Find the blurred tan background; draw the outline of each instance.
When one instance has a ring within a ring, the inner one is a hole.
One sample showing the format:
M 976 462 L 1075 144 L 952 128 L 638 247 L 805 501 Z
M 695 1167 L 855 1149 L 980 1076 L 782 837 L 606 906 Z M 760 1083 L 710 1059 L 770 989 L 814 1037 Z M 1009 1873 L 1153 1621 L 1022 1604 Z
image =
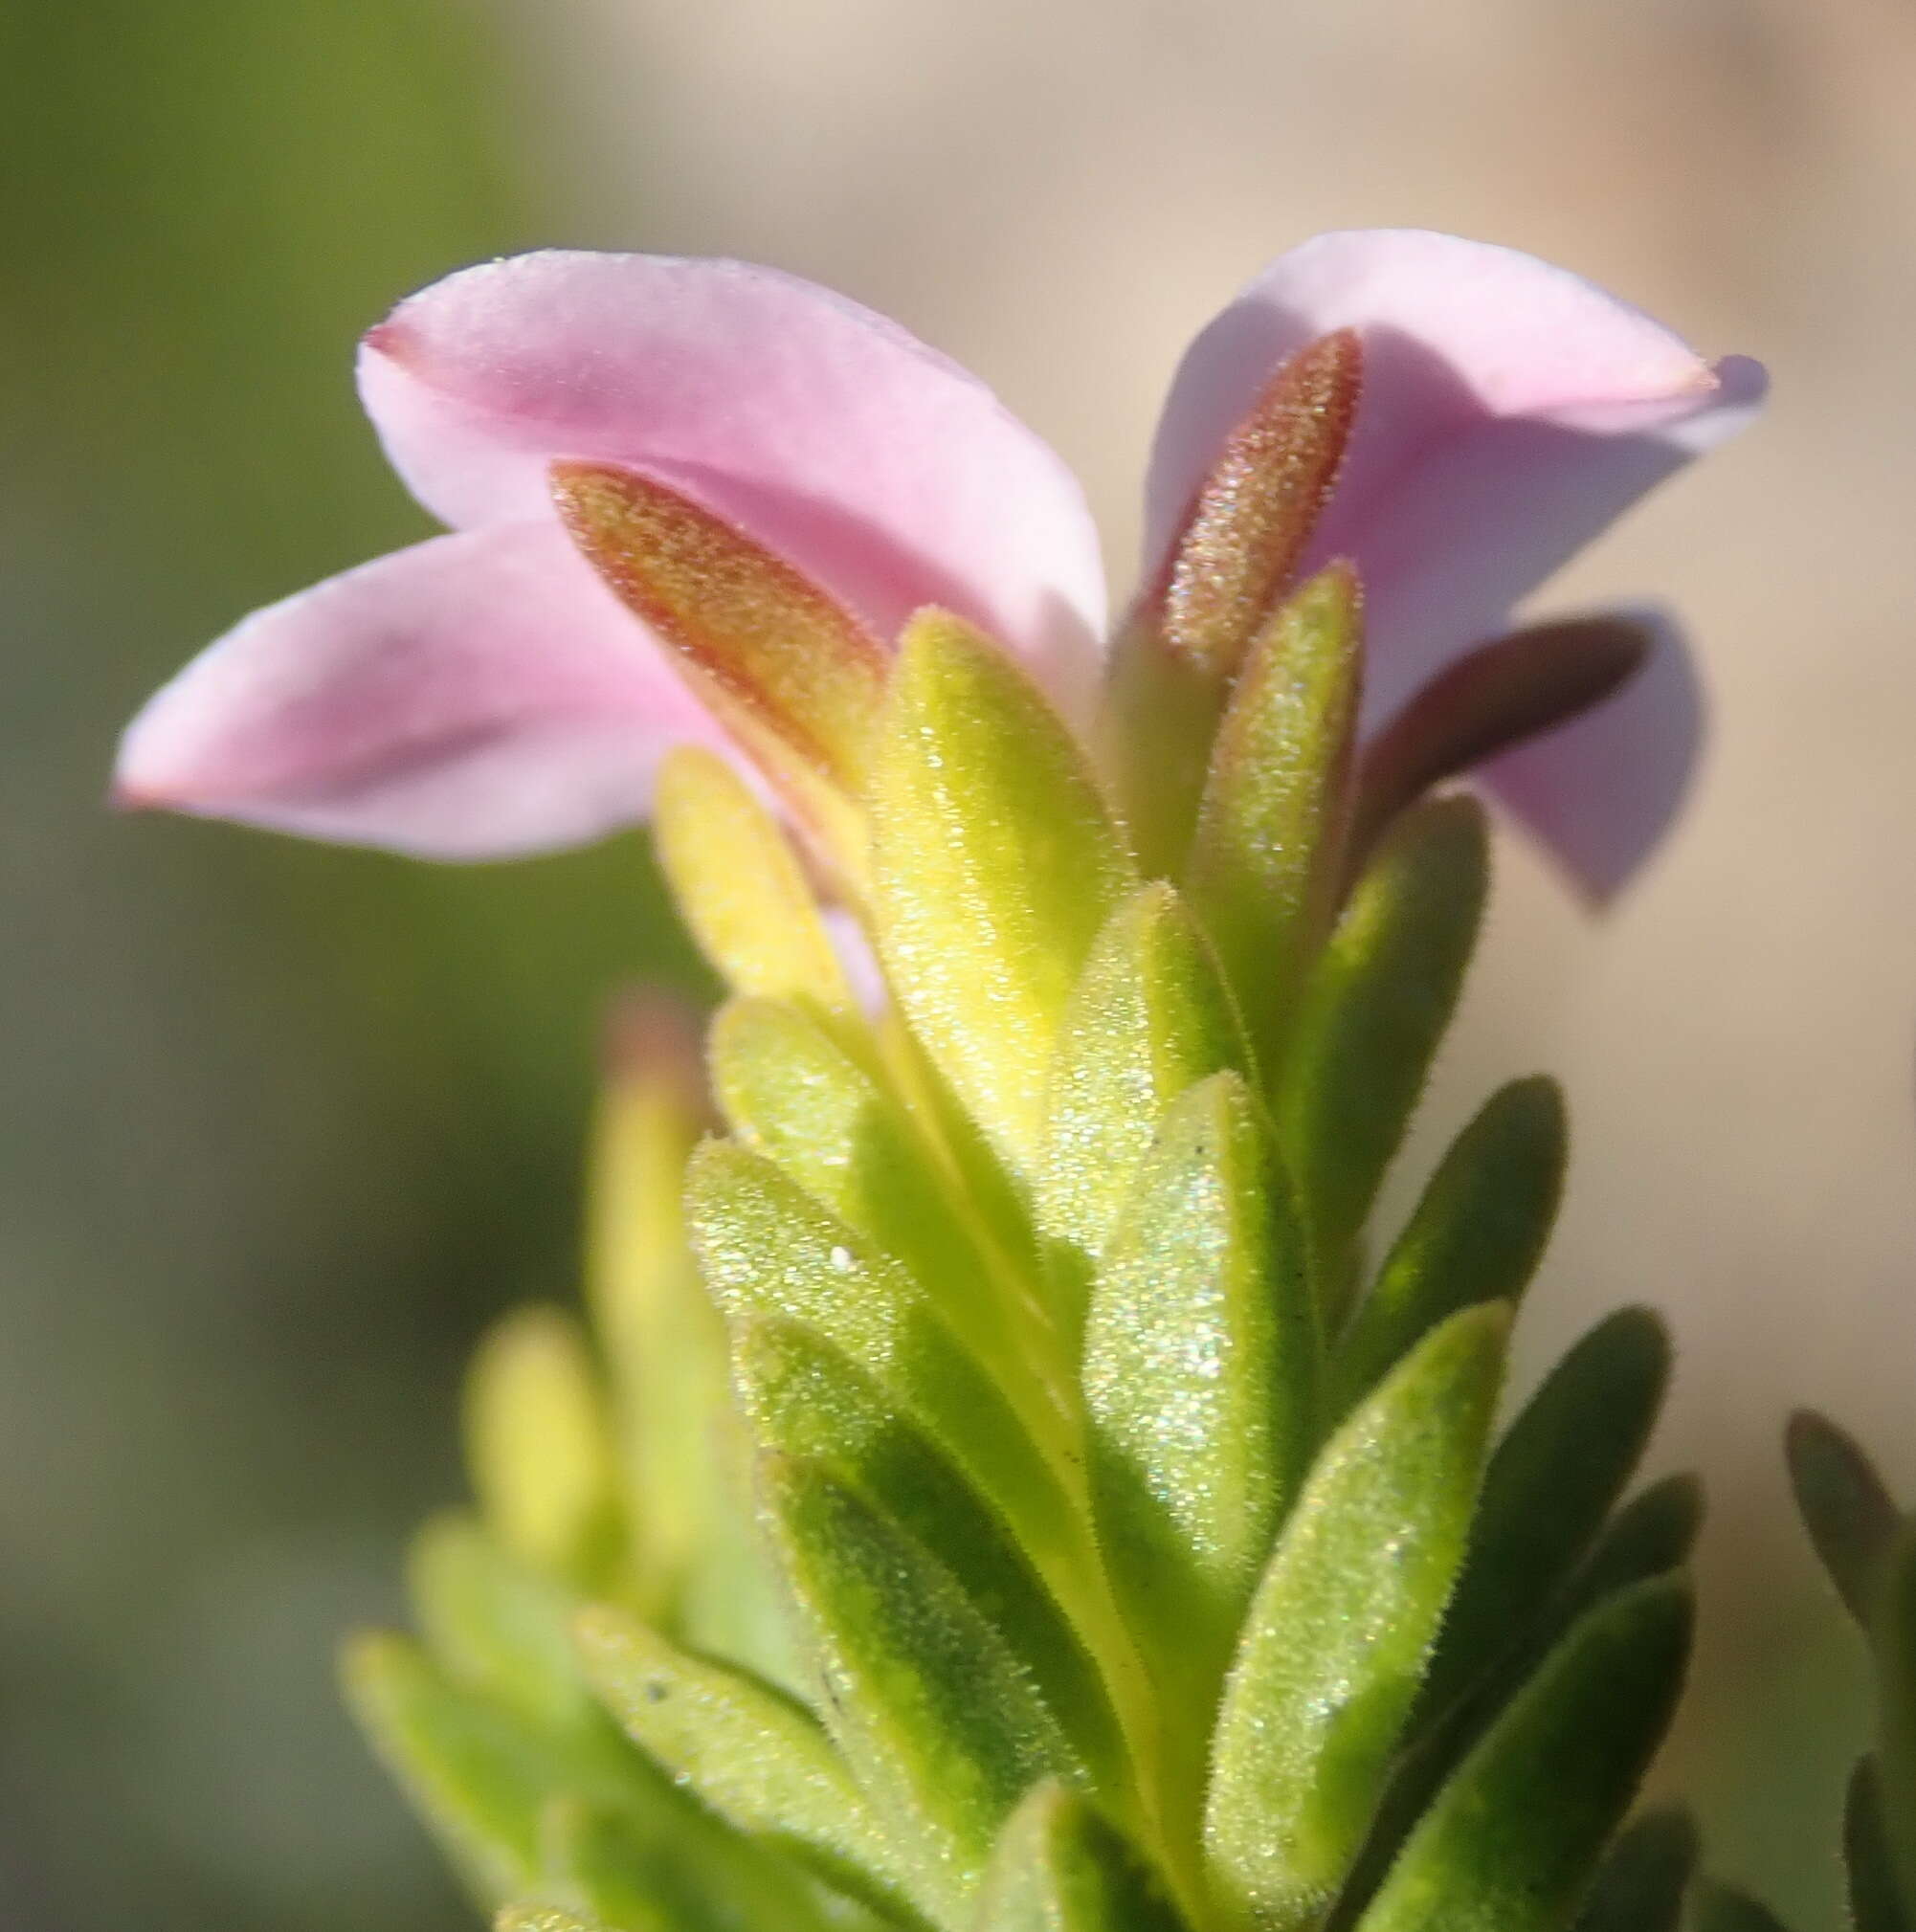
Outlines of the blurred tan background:
M 401 1528 L 451 1487 L 452 1375 L 487 1309 L 568 1278 L 571 1188 L 597 997 L 631 969 L 693 980 L 655 910 L 638 842 L 536 866 L 445 874 L 187 825 L 109 823 L 95 807 L 115 729 L 147 686 L 235 613 L 422 527 L 383 473 L 345 381 L 351 337 L 396 295 L 464 259 L 542 241 L 748 255 L 826 280 L 896 316 L 988 377 L 1085 476 L 1123 588 L 1152 416 L 1183 343 L 1266 257 L 1329 225 L 1419 223 L 1511 243 L 1564 261 L 1651 309 L 1705 348 L 1761 355 L 1777 383 L 1768 422 L 1649 504 L 1549 591 L 1548 604 L 1667 596 L 1690 620 L 1712 693 L 1712 748 L 1680 834 L 1615 914 L 1588 922 L 1525 851 L 1506 849 L 1485 957 L 1427 1124 L 1453 1125 L 1491 1079 L 1542 1063 L 1568 1077 L 1578 1129 L 1571 1194 L 1526 1344 L 1534 1365 L 1605 1306 L 1641 1297 L 1670 1309 L 1683 1352 L 1659 1460 L 1703 1465 L 1715 1505 L 1695 1715 L 1667 1774 L 1699 1794 L 1720 1868 L 1763 1885 L 1807 1932 L 1834 1924 L 1837 1795 L 1861 1726 L 1855 1665 L 1786 1514 L 1774 1439 L 1793 1402 L 1831 1407 L 1916 1494 L 1916 758 L 1915 547 L 1916 0 L 1347 0 L 1343 6 L 859 0 L 185 1 L 163 14 L 114 0 L 77 20 L 44 6 L 0 17 L 9 267 L 0 300 L 0 560 L 12 675 L 0 718 L 0 1924 L 456 1925 L 458 1913 L 331 1708 L 325 1651 L 342 1622 L 390 1613 Z

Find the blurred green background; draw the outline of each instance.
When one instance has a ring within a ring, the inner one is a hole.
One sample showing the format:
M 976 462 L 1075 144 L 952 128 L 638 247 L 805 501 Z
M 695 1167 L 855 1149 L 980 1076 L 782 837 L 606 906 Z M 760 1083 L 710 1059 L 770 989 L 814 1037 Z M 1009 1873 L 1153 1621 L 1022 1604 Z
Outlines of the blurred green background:
M 1669 1308 L 1684 1353 L 1660 1462 L 1702 1462 L 1715 1500 L 1694 1712 L 1667 1773 L 1698 1792 L 1722 1869 L 1755 1879 L 1810 1932 L 1834 1923 L 1838 1779 L 1861 1727 L 1855 1662 L 1785 1511 L 1774 1435 L 1793 1399 L 1844 1415 L 1916 1495 L 1916 1142 L 1908 1053 L 1916 1019 L 1909 449 L 1915 447 L 1916 11 L 1904 0 L 11 0 L 0 19 L 0 1924 L 425 1931 L 470 1922 L 336 1708 L 330 1656 L 346 1626 L 394 1616 L 405 1531 L 454 1494 L 457 1372 L 490 1312 L 572 1282 L 577 1163 L 604 996 L 634 976 L 696 985 L 637 838 L 520 868 L 434 869 L 180 821 L 114 819 L 100 803 L 118 728 L 153 685 L 246 610 L 424 532 L 353 403 L 351 344 L 400 295 L 470 259 L 544 242 L 746 255 L 845 287 L 983 371 L 1085 475 L 1123 591 L 1150 419 L 1183 343 L 1262 259 L 1318 228 L 1418 222 L 1533 248 L 1630 295 L 1709 348 L 1762 354 L 1779 380 L 1765 428 L 1648 508 L 1573 569 L 1552 605 L 1662 591 L 1693 619 L 1715 711 L 1713 751 L 1680 835 L 1623 907 L 1592 926 L 1522 849 L 1504 849 L 1489 944 L 1430 1110 L 1429 1146 L 1498 1078 L 1541 1063 L 1567 1075 L 1578 1130 L 1569 1204 L 1524 1344 L 1532 1367 L 1607 1306 L 1642 1296 Z
M 578 1144 L 601 998 L 623 978 L 685 970 L 636 838 L 540 866 L 442 872 L 186 823 L 114 819 L 100 805 L 117 724 L 194 647 L 248 609 L 427 529 L 388 472 L 350 395 L 352 343 L 400 294 L 466 260 L 528 245 L 554 228 L 512 138 L 501 44 L 479 13 L 424 0 L 228 0 L 172 8 L 105 0 L 9 10 L 0 28 L 0 189 L 9 261 L 0 300 L 0 565 L 9 678 L 0 717 L 0 1923 L 423 1929 L 469 1921 L 338 1712 L 330 1658 L 345 1626 L 394 1614 L 398 1539 L 424 1508 L 454 1495 L 455 1377 L 475 1327 L 509 1297 L 569 1286 Z

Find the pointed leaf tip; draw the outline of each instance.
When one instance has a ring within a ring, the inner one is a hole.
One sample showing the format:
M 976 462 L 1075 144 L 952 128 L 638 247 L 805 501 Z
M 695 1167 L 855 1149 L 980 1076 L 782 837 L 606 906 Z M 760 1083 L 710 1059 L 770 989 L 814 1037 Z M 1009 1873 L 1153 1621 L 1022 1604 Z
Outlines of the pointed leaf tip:
M 1362 758 L 1349 845 L 1352 865 L 1361 864 L 1390 822 L 1432 787 L 1568 722 L 1617 694 L 1644 666 L 1654 642 L 1645 626 L 1621 615 L 1602 615 L 1532 626 L 1481 646 L 1437 674 L 1415 695 L 1369 745 Z
M 1334 1260 L 1344 1253 L 1369 1212 L 1385 1171 L 1399 1145 L 1443 1033 L 1455 1010 L 1480 925 L 1487 890 L 1488 838 L 1482 808 L 1463 795 L 1430 802 L 1404 817 L 1360 880 L 1307 984 L 1275 1101 L 1283 1153 L 1297 1179 L 1322 1253 Z
M 1222 450 L 1204 483 L 1172 555 L 1164 594 L 1163 630 L 1170 648 L 1218 678 L 1231 676 L 1283 589 L 1334 484 L 1356 411 L 1362 380 L 1362 351 L 1356 331 L 1339 328 L 1281 363 Z
M 1581 1620 L 1451 1777 L 1407 1841 L 1380 1890 L 1357 1923 L 1360 1932 L 1551 1932 L 1572 1911 L 1667 1726 L 1687 1663 L 1693 1622 L 1691 1592 L 1682 1579 L 1661 1579 L 1620 1592 Z
M 1699 1855 L 1699 1833 L 1687 1811 L 1671 1809 L 1646 1812 L 1620 1834 L 1602 1863 L 1573 1927 L 1573 1932 L 1678 1932 L 1687 1888 Z
M 570 539 L 614 594 L 666 644 L 716 716 L 750 751 L 841 867 L 856 873 L 859 841 L 854 803 L 863 787 L 884 687 L 887 655 L 881 640 L 799 570 L 696 500 L 636 472 L 607 463 L 565 461 L 550 467 L 551 496 Z
M 1901 1522 L 1901 1515 L 1867 1455 L 1851 1436 L 1819 1412 L 1803 1409 L 1791 1417 L 1785 1435 L 1786 1459 L 1798 1510 L 1820 1561 L 1850 1612 L 1866 1629 L 1870 1622 L 1884 1563 Z
M 1354 1399 L 1435 1322 L 1472 1301 L 1516 1300 L 1527 1286 L 1548 1242 L 1561 1193 L 1567 1151 L 1567 1117 L 1561 1091 L 1554 1079 L 1540 1076 L 1510 1082 L 1494 1094 L 1451 1145 L 1351 1322 L 1338 1352 L 1336 1386 L 1343 1404 Z
M 1333 565 L 1295 591 L 1257 636 L 1216 732 L 1190 856 L 1190 890 L 1222 961 L 1270 1075 L 1275 1073 L 1282 1042 L 1295 1021 L 1296 994 L 1335 916 L 1348 800 L 1346 786 L 1362 682 L 1361 590 L 1348 566 Z
M 976 1932 L 1181 1932 L 1183 1923 L 1160 1878 L 1135 1848 L 1080 1794 L 1052 1781 L 1035 1788 L 1006 1823 L 985 1881 L 974 1924 Z

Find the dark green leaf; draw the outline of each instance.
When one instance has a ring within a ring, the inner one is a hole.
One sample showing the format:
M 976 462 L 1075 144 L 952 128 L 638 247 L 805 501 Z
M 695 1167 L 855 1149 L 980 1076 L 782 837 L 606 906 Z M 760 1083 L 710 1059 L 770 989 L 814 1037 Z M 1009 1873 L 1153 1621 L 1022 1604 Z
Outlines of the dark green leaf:
M 1268 1931 L 1313 1925 L 1340 1881 L 1365 1830 L 1461 1556 L 1503 1369 L 1508 1310 L 1486 1305 L 1465 1311 L 1437 1329 L 1357 1410 L 1330 1440 L 1309 1474 L 1254 1600 L 1218 1721 L 1204 1832 L 1213 1878 L 1229 1910 Z
M 1554 1080 L 1540 1077 L 1512 1082 L 1495 1094 L 1452 1144 L 1337 1348 L 1334 1376 L 1340 1413 L 1431 1327 L 1459 1309 L 1484 1300 L 1518 1300 L 1542 1256 L 1560 1199 L 1566 1150 L 1566 1122 L 1562 1096 Z
M 816 1333 L 799 1322 L 755 1317 L 739 1323 L 735 1345 L 738 1384 L 759 1440 L 769 1448 L 825 1466 L 894 1521 L 943 1565 L 1015 1654 L 1074 1744 L 1103 1776 L 1121 1782 L 1128 1774 L 1111 1703 L 1087 1650 L 998 1515 L 982 1499 L 951 1460 L 889 1400 L 883 1388 Z
M 1545 1612 L 1463 1699 L 1425 1732 L 1398 1764 L 1331 1922 L 1335 1932 L 1352 1923 L 1378 1887 L 1396 1854 L 1439 1789 L 1539 1666 L 1586 1614 L 1634 1586 L 1667 1575 L 1688 1560 L 1702 1522 L 1701 1488 L 1691 1476 L 1673 1476 L 1652 1485 L 1616 1514 L 1589 1557 Z
M 1689 1932 L 1787 1932 L 1783 1922 L 1758 1900 L 1739 1889 L 1712 1880 L 1700 1880 L 1693 1893 Z
M 1511 1425 L 1491 1459 L 1465 1565 L 1419 1699 L 1419 1712 L 1435 1716 L 1445 1708 L 1524 1634 L 1593 1543 L 1638 1462 L 1659 1411 L 1671 1366 L 1669 1341 L 1661 1321 L 1646 1308 L 1626 1308 L 1606 1319 L 1572 1347 Z
M 1916 1899 L 1916 1521 L 1905 1522 L 1884 1555 L 1871 1633 L 1879 1688 L 1880 1763 L 1883 1816 L 1892 1855 L 1905 1899 Z
M 973 1922 L 976 1932 L 1181 1932 L 1183 1921 L 1169 1898 L 1163 1881 L 1133 1846 L 1081 1795 L 1053 1782 L 1036 1787 L 1018 1807 L 1004 1828 L 986 1878 Z
M 883 1815 L 915 1894 L 931 1915 L 947 1921 L 965 1907 L 1004 1820 L 1032 1785 L 1050 1775 L 1081 1780 L 1083 1766 L 1010 1649 L 940 1563 L 849 1487 L 819 1466 L 768 1455 L 761 1469 L 766 1510 L 814 1657 L 827 1719 L 874 1809 Z
M 1411 1835 L 1358 1925 L 1365 1932 L 1552 1932 L 1571 1910 L 1668 1724 L 1687 1658 L 1693 1616 L 1689 1591 L 1681 1581 L 1661 1580 L 1622 1592 L 1581 1621 L 1446 1784 Z
M 1916 1921 L 1905 1904 L 1886 1829 L 1880 1771 L 1874 1756 L 1860 1758 L 1848 1786 L 1843 1824 L 1843 1842 L 1850 1915 L 1854 1932 L 1909 1932 Z
M 1867 1629 L 1883 1564 L 1899 1527 L 1900 1514 L 1867 1455 L 1846 1432 L 1817 1411 L 1800 1410 L 1792 1418 L 1786 1432 L 1786 1458 L 1798 1509 L 1821 1562 L 1853 1616 Z
M 1699 1854 L 1698 1833 L 1688 1813 L 1679 1809 L 1648 1812 L 1621 1833 L 1599 1868 L 1572 1932 L 1678 1932 L 1687 1886 Z
M 1455 1009 L 1481 920 L 1487 880 L 1487 842 L 1482 808 L 1465 796 L 1430 803 L 1406 816 L 1359 882 L 1305 988 L 1284 1067 L 1265 1072 L 1273 1079 L 1281 1147 L 1323 1253 L 1340 1255 L 1361 1228 L 1424 1085 L 1431 1060 Z

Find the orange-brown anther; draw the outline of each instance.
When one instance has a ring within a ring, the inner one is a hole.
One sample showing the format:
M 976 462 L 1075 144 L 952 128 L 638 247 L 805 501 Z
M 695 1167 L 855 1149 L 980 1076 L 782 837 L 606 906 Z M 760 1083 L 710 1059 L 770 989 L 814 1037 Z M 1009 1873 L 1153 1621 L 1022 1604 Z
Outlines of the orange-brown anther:
M 1209 474 L 1174 551 L 1163 595 L 1162 632 L 1172 652 L 1213 676 L 1230 677 L 1288 583 L 1338 475 L 1362 387 L 1362 350 L 1355 333 L 1345 328 L 1315 341 L 1280 366 Z
M 878 637 L 813 582 L 716 514 L 654 478 L 610 464 L 566 461 L 550 466 L 552 497 L 573 542 L 622 601 L 682 657 L 722 722 L 756 741 L 769 733 L 819 775 L 855 796 L 862 788 L 871 737 L 882 696 L 888 655 Z

